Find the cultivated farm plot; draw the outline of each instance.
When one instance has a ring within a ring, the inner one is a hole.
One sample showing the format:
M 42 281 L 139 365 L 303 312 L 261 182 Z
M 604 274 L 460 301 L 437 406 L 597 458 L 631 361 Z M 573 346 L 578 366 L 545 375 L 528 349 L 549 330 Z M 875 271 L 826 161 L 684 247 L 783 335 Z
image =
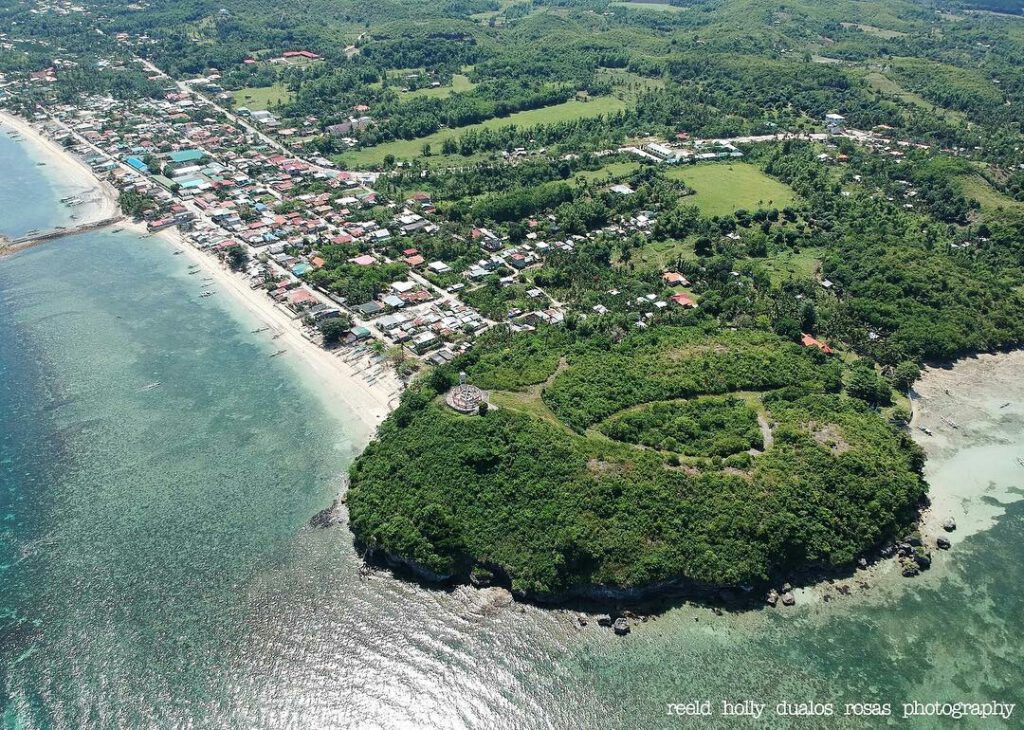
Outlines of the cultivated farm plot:
M 696 205 L 704 215 L 728 215 L 740 209 L 755 210 L 759 208 L 782 208 L 794 203 L 797 197 L 794 191 L 786 185 L 769 177 L 752 164 L 731 162 L 677 167 L 665 173 L 671 179 L 679 180 L 695 191 L 695 195 L 684 197 L 680 205 Z
M 538 109 L 514 113 L 506 117 L 496 117 L 480 123 L 454 129 L 443 129 L 427 136 L 412 140 L 399 140 L 345 154 L 341 157 L 345 164 L 361 167 L 370 166 L 382 163 L 386 155 L 391 154 L 398 160 L 408 160 L 420 156 L 423 144 L 430 144 L 434 155 L 440 152 L 444 140 L 449 139 L 457 140 L 460 136 L 471 130 L 496 129 L 507 126 L 527 127 L 542 124 L 549 124 L 613 113 L 626 108 L 626 102 L 612 97 L 593 97 L 588 101 L 574 100 Z M 453 164 L 459 160 L 458 156 L 452 156 Z

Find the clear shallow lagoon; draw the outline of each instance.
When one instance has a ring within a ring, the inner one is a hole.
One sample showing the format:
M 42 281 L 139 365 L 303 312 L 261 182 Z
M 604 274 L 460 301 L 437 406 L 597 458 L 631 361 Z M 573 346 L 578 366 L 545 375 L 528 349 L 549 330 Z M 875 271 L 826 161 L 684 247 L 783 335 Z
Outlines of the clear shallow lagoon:
M 0 261 L 0 704 L 4 727 L 46 728 L 125 727 L 306 728 L 347 727 L 687 727 L 694 722 L 667 717 L 665 703 L 695 700 L 818 701 L 1024 701 L 1024 502 L 1010 503 L 994 523 L 939 557 L 933 573 L 913 582 L 881 576 L 868 592 L 836 603 L 719 617 L 704 608 L 680 607 L 618 639 L 593 624 L 581 631 L 569 613 L 504 605 L 499 591 L 433 591 L 378 575 L 362 581 L 347 529 L 312 530 L 306 521 L 333 498 L 356 448 L 344 410 L 322 402 L 293 370 L 289 355 L 268 360 L 275 347 L 222 295 L 200 300 L 198 283 L 163 241 L 96 232 L 38 247 Z M 988 383 L 976 382 L 978 417 L 960 433 L 945 435 L 927 468 L 948 486 L 988 468 L 1002 498 L 1021 494 L 1024 470 L 1007 461 L 1024 453 L 1024 408 L 998 409 L 1002 401 L 1024 402 L 1024 377 Z M 0 168 L 0 200 L 15 200 L 28 187 L 7 163 Z M 770 719 L 769 727 L 849 727 L 857 722 Z M 718 718 L 697 726 L 744 727 Z M 11 232 L 8 218 L 0 218 L 0 231 Z M 1020 726 L 1021 708 L 1006 727 Z M 942 726 L 925 718 L 914 727 Z

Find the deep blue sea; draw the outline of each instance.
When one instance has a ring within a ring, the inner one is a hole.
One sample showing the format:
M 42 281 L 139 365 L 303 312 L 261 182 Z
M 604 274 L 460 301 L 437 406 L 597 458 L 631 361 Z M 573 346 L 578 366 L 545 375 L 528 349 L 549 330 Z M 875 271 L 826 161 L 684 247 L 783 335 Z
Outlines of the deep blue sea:
M 885 576 L 841 602 L 723 616 L 686 604 L 642 625 L 622 640 L 593 624 L 580 629 L 573 613 L 507 604 L 501 590 L 430 590 L 377 573 L 362 579 L 348 528 L 312 530 L 308 518 L 332 501 L 358 448 L 349 414 L 309 390 L 289 357 L 269 358 L 275 347 L 224 294 L 203 300 L 184 259 L 162 240 L 102 232 L 52 242 L 0 260 L 0 722 L 3 728 L 466 728 L 879 727 L 884 721 L 838 718 L 687 719 L 670 716 L 666 705 L 696 700 L 778 702 L 892 702 L 895 727 L 1022 727 L 1022 709 L 1009 721 L 900 720 L 901 702 L 1024 701 L 1024 502 L 1019 502 L 1024 473 L 1010 457 L 1024 453 L 1024 408 L 997 410 L 1000 401 L 1024 402 L 1024 379 L 1011 377 L 994 393 L 977 384 L 978 417 L 964 418 L 962 440 L 933 451 L 929 471 L 949 489 L 970 481 L 982 485 L 962 498 L 965 510 L 988 510 L 992 519 L 940 557 L 932 574 L 911 582 Z M 60 213 L 55 188 L 19 147 L 0 134 L 0 233 L 52 226 Z

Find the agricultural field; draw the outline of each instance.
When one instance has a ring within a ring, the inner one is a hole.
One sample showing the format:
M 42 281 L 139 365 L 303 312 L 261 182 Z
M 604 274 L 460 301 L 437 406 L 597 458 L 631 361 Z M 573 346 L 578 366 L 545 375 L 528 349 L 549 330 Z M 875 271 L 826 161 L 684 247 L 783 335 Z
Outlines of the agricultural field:
M 797 196 L 788 186 L 769 177 L 755 166 L 748 163 L 724 163 L 702 164 L 674 168 L 665 174 L 668 178 L 682 181 L 696 193 L 683 199 L 681 204 L 696 205 L 705 216 L 728 215 L 739 209 L 782 208 L 795 202 Z
M 399 140 L 344 154 L 342 158 L 343 163 L 357 167 L 364 167 L 381 164 L 387 155 L 392 155 L 398 160 L 407 160 L 420 156 L 423 145 L 428 144 L 438 153 L 445 139 L 456 139 L 470 130 L 495 129 L 511 125 L 526 127 L 542 124 L 551 124 L 576 119 L 613 113 L 626 108 L 626 102 L 612 97 L 595 97 L 587 101 L 573 100 L 543 108 L 515 113 L 505 117 L 493 118 L 481 123 L 455 129 L 444 129 L 427 136 L 412 140 Z
M 246 107 L 253 110 L 264 110 L 291 101 L 293 95 L 284 83 L 277 83 L 268 87 L 248 87 L 232 92 L 235 107 Z

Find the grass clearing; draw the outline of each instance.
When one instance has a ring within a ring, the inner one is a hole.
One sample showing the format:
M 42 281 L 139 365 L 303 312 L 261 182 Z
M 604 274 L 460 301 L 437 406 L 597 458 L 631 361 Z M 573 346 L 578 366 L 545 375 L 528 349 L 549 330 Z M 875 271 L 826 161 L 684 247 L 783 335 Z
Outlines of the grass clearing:
M 869 72 L 864 77 L 870 87 L 886 96 L 894 98 L 905 103 L 928 111 L 960 124 L 966 123 L 966 116 L 961 112 L 937 106 L 918 94 L 907 90 L 889 77 L 879 72 Z
M 344 154 L 340 157 L 345 165 L 364 167 L 381 164 L 387 154 L 391 154 L 398 160 L 409 160 L 420 156 L 423 144 L 430 144 L 435 156 L 440 150 L 445 139 L 457 139 L 470 130 L 495 129 L 507 126 L 527 127 L 542 124 L 549 124 L 612 113 L 625 109 L 627 105 L 623 100 L 607 97 L 593 97 L 588 101 L 572 100 L 548 107 L 515 113 L 505 117 L 493 118 L 480 123 L 454 129 L 443 129 L 430 135 L 412 140 L 399 140 Z
M 679 259 L 691 261 L 697 261 L 693 238 L 682 241 L 669 240 L 650 243 L 641 249 L 633 251 L 629 261 L 638 269 L 646 269 L 662 271 L 671 266 Z M 681 292 L 690 293 L 688 289 L 678 288 Z
M 232 92 L 236 107 L 246 107 L 253 110 L 265 110 L 277 105 L 287 103 L 292 100 L 293 94 L 284 83 L 277 83 L 268 87 L 248 87 Z
M 449 96 L 453 93 L 463 92 L 472 90 L 476 85 L 466 76 L 462 74 L 453 74 L 451 86 L 428 87 L 406 92 L 399 92 L 399 96 L 404 100 L 408 100 L 418 98 L 434 98 L 443 99 Z
M 629 174 L 640 168 L 640 163 L 630 162 L 617 162 L 605 165 L 596 170 L 586 170 L 575 173 L 575 179 L 581 179 L 587 181 L 598 181 L 618 178 Z
M 792 204 L 798 199 L 795 192 L 786 185 L 769 177 L 753 164 L 731 162 L 690 165 L 675 167 L 666 173 L 666 177 L 681 181 L 695 191 L 695 195 L 685 197 L 680 201 L 680 205 L 696 205 L 705 216 L 728 215 L 739 209 L 782 208 Z
M 882 38 L 888 40 L 906 36 L 907 34 L 903 32 L 880 28 L 875 26 L 848 22 L 842 22 L 841 26 L 848 29 L 857 29 L 867 34 Z
M 997 190 L 989 182 L 979 175 L 966 175 L 960 178 L 961 190 L 965 196 L 978 202 L 981 206 L 983 213 L 991 213 L 1000 209 L 1009 210 L 1024 210 L 1024 203 L 1019 202 Z
M 677 13 L 686 10 L 687 8 L 664 3 L 659 3 L 635 1 L 624 1 L 622 2 L 613 2 L 609 3 L 610 7 L 626 8 L 640 10 L 651 10 L 661 12 L 666 12 Z
M 787 281 L 812 279 L 819 270 L 823 253 L 820 249 L 808 247 L 796 252 L 789 250 L 775 254 L 766 259 L 762 263 L 772 283 L 777 285 Z

